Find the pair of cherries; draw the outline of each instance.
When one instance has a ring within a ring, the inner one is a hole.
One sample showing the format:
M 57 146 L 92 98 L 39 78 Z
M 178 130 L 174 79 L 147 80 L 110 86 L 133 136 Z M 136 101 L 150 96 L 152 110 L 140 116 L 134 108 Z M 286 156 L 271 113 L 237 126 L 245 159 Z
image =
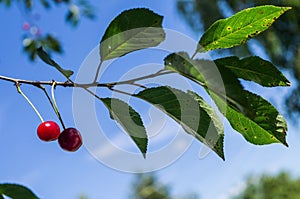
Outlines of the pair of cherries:
M 79 149 L 82 144 L 82 138 L 79 131 L 77 129 L 73 128 L 69 128 L 65 129 L 61 132 L 58 124 L 52 121 L 45 121 L 38 126 L 37 130 L 37 134 L 40 139 L 44 141 L 53 141 L 58 139 L 58 142 L 61 148 L 67 151 L 73 152 Z

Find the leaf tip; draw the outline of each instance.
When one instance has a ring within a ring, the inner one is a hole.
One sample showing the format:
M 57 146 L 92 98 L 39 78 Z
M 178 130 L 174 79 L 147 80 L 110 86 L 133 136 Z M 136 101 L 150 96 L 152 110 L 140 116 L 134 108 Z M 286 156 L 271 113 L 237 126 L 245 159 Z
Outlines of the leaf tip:
M 224 162 L 226 161 L 225 158 L 224 154 L 221 158 Z
M 225 161 L 225 157 L 223 147 L 222 150 L 219 154 L 218 152 L 218 154 L 220 158 L 224 161 Z
M 286 86 L 291 86 L 293 84 L 291 82 L 287 80 L 286 83 L 285 81 Z
M 293 9 L 292 7 L 282 7 L 284 11 L 287 11 Z
M 147 157 L 146 156 L 147 154 L 146 153 L 142 153 L 144 159 L 146 160 Z

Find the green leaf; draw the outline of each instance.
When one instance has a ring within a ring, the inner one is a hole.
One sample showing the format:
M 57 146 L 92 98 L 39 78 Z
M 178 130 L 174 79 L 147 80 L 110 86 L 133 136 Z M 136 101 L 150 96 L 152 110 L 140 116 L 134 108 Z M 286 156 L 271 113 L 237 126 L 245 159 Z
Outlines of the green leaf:
M 64 69 L 58 64 L 53 60 L 50 58 L 49 54 L 45 51 L 44 51 L 42 47 L 40 47 L 37 49 L 37 53 L 40 58 L 47 64 L 53 66 L 68 79 L 70 78 L 70 77 L 73 73 L 74 72 L 70 70 L 66 70 Z
M 237 110 L 225 104 L 225 102 L 218 96 L 212 93 L 211 96 L 215 102 L 218 107 L 222 107 L 226 106 L 228 108 L 220 110 L 227 119 L 235 130 L 241 133 L 248 142 L 258 145 L 262 145 L 274 143 L 282 143 L 287 146 L 286 137 L 287 126 L 286 122 L 282 116 L 278 112 L 274 106 L 267 101 L 261 97 L 248 91 L 243 91 L 242 95 L 243 94 L 247 99 L 250 103 L 248 107 L 244 107 L 246 114 L 244 114 Z
M 213 109 L 209 107 L 201 97 L 192 92 L 186 93 L 177 89 L 172 88 L 164 86 L 160 87 L 146 89 L 134 95 L 134 96 L 144 100 L 155 106 L 173 119 L 181 125 L 186 132 L 196 137 L 200 141 L 209 147 L 219 155 L 224 160 L 223 145 L 223 141 L 224 137 L 222 124 L 218 122 L 218 118 L 216 114 L 213 114 Z
M 213 108 L 200 96 L 196 93 L 191 91 L 188 91 L 188 94 L 192 96 L 198 103 L 200 107 L 204 110 L 211 119 L 211 123 L 210 130 L 207 134 L 205 138 L 207 140 L 212 139 L 206 144 L 210 145 L 214 144 L 213 145 L 216 150 L 217 153 L 223 153 L 224 130 L 224 128 L 222 122 L 217 114 Z M 224 156 L 224 154 L 221 155 Z
M 243 106 L 247 104 L 247 100 L 242 94 L 243 88 L 236 76 L 228 69 L 224 67 L 220 67 L 212 61 L 208 60 L 193 60 L 189 57 L 187 53 L 182 52 L 178 53 L 174 53 L 169 55 L 165 58 L 165 69 L 171 70 L 176 72 L 190 79 L 203 86 L 209 93 L 213 92 L 221 97 L 238 110 L 243 110 Z
M 6 183 L 4 184 L 0 184 L 0 199 L 2 194 L 9 197 L 13 199 L 38 199 L 38 198 L 32 191 L 25 187 L 21 185 L 14 184 L 10 184 Z
M 53 35 L 49 34 L 48 33 L 45 37 L 40 39 L 39 41 L 42 45 L 42 46 L 46 47 L 46 48 L 54 51 L 60 53 L 62 53 L 62 48 L 60 43 L 58 39 L 56 39 Z
M 49 2 L 46 0 L 40 0 L 40 2 L 44 8 L 45 7 L 47 9 L 51 7 Z
M 101 99 L 101 100 L 105 105 L 108 109 L 110 113 L 110 117 L 118 122 L 126 131 L 138 147 L 139 149 L 142 153 L 145 159 L 146 155 L 148 142 L 147 134 L 141 118 L 139 114 L 130 106 L 126 103 L 118 99 L 112 98 L 103 98 L 105 99 Z
M 128 10 L 123 12 L 114 19 L 110 24 L 101 40 L 100 45 L 100 54 L 102 61 L 106 60 L 116 58 L 127 54 L 134 51 L 147 48 L 156 46 L 162 42 L 165 38 L 165 33 L 162 27 L 162 23 L 163 17 L 146 8 L 139 8 Z
M 220 67 L 225 67 L 229 69 L 239 78 L 241 78 L 245 80 L 253 81 L 261 85 L 266 87 L 283 86 L 288 86 L 291 84 L 290 83 L 286 78 L 272 63 L 262 59 L 261 58 L 256 56 L 248 57 L 243 59 L 239 59 L 239 58 L 234 56 L 232 57 L 228 57 L 215 60 L 215 63 Z
M 203 76 L 197 68 L 195 62 L 194 64 L 194 60 L 192 60 L 186 52 L 177 52 L 179 53 L 174 53 L 170 54 L 164 59 L 165 69 L 169 70 L 174 71 L 194 81 L 203 85 L 205 84 L 205 80 Z
M 263 6 L 259 6 L 245 9 L 226 19 L 222 19 L 217 21 L 204 33 L 199 42 L 197 52 L 207 51 L 222 48 L 228 48 L 242 44 L 243 44 L 248 40 L 264 31 L 274 23 L 276 19 L 292 7 L 278 7 L 270 5 Z
M 241 133 L 249 142 L 256 144 L 266 144 L 280 142 L 287 145 L 285 138 L 286 134 L 285 133 L 287 129 L 285 120 L 271 104 L 259 96 L 244 90 L 243 89 L 233 73 L 226 68 L 219 65 L 212 65 L 212 62 L 200 60 L 191 60 L 186 53 L 170 54 L 165 60 L 166 69 L 172 70 L 184 75 L 194 81 L 199 82 L 208 92 L 217 105 L 220 110 L 226 117 L 234 129 Z M 222 93 L 227 97 L 226 99 L 218 89 L 218 88 L 223 86 L 225 87 L 225 93 Z M 221 75 L 222 82 L 215 77 L 219 74 Z M 227 101 L 229 97 L 232 101 Z

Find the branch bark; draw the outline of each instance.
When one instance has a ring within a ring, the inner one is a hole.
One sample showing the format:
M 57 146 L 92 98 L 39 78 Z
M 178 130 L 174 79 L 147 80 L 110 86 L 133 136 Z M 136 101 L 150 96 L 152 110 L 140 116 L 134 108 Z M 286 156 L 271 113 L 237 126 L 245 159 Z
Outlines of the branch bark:
M 169 71 L 161 70 L 157 72 L 156 73 L 140 77 L 135 78 L 128 80 L 116 82 L 108 83 L 100 83 L 96 82 L 83 84 L 76 83 L 70 80 L 68 80 L 65 82 L 60 82 L 54 81 L 56 82 L 56 86 L 69 87 L 78 87 L 82 88 L 97 87 L 105 87 L 110 89 L 115 86 L 117 85 L 121 85 L 128 84 L 143 87 L 140 85 L 135 83 L 135 82 L 146 79 L 150 78 L 154 78 L 161 75 L 170 74 L 175 72 Z M 41 85 L 50 85 L 50 87 L 53 83 L 53 80 L 49 81 L 37 81 L 21 79 L 13 78 L 0 75 L 0 80 L 3 80 L 15 83 L 16 84 L 25 84 L 32 85 L 37 87 L 41 87 Z
M 23 84 L 27 84 L 32 85 L 39 87 L 42 85 L 50 85 L 50 87 L 53 83 L 53 80 L 49 81 L 36 81 L 20 79 L 3 76 L 0 75 L 0 79 L 3 80 L 15 83 Z M 94 83 L 82 84 L 78 84 L 73 82 L 67 81 L 65 82 L 56 82 L 56 86 L 71 87 L 86 87 L 84 88 L 96 86 L 99 87 L 108 87 L 112 85 L 106 84 Z

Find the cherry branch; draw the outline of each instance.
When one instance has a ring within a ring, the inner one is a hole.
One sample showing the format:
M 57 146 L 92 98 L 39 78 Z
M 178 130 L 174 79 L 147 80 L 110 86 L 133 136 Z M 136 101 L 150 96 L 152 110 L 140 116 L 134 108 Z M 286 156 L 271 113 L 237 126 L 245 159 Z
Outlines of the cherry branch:
M 97 83 L 99 82 L 91 83 L 86 83 L 82 84 L 73 82 L 69 80 L 65 82 L 57 82 L 56 80 L 56 86 L 69 87 L 79 87 L 83 88 L 96 87 L 105 87 L 110 89 L 115 86 L 120 85 L 128 84 L 143 87 L 142 85 L 134 83 L 141 80 L 142 80 L 156 77 L 162 75 L 174 73 L 175 72 L 165 70 L 161 70 L 157 72 L 156 73 L 128 80 L 116 82 L 108 83 Z M 49 81 L 37 81 L 21 79 L 13 78 L 0 75 L 0 80 L 2 80 L 20 84 L 26 84 L 35 86 L 40 88 L 42 84 L 43 85 L 47 85 L 51 86 L 53 84 L 53 80 Z
M 49 81 L 37 81 L 21 79 L 14 78 L 10 77 L 2 76 L 0 74 L 0 79 L 3 80 L 15 83 L 23 84 L 27 84 L 32 85 L 39 87 L 42 85 L 47 85 L 51 86 L 53 84 L 53 80 Z M 78 84 L 73 82 L 67 81 L 65 82 L 56 82 L 56 86 L 71 87 L 90 87 L 94 86 L 101 87 L 108 87 L 108 84 L 100 84 L 100 83 Z

